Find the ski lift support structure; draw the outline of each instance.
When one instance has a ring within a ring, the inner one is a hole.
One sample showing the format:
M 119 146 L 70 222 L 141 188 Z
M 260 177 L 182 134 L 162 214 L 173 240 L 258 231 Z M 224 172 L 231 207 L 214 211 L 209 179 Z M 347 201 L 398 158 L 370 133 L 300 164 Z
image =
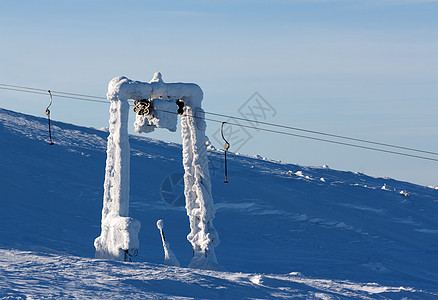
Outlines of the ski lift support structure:
M 212 223 L 215 213 L 212 196 L 205 135 L 206 125 L 201 104 L 203 97 L 203 92 L 198 85 L 191 83 L 164 83 L 161 73 L 155 73 L 153 79 L 149 82 L 134 81 L 122 76 L 114 78 L 108 85 L 107 99 L 111 101 L 104 190 L 101 230 L 101 234 L 95 241 L 96 257 L 115 260 L 124 260 L 127 254 L 137 253 L 139 245 L 138 234 L 140 227 L 140 222 L 129 217 L 130 157 L 130 150 L 128 132 L 129 100 L 134 100 L 135 105 L 136 119 L 134 125 L 136 133 L 150 133 L 157 128 L 165 128 L 171 131 L 176 131 L 178 114 L 181 116 L 181 131 L 183 142 L 184 190 L 187 214 L 190 222 L 190 232 L 187 237 L 193 248 L 193 257 L 188 267 L 207 269 L 219 269 L 214 249 L 219 243 L 219 237 Z

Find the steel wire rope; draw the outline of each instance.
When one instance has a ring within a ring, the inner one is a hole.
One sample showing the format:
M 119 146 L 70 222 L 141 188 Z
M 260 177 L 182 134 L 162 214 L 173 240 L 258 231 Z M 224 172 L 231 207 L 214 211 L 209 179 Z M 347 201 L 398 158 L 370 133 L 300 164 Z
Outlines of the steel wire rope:
M 286 132 L 276 130 L 245 125 L 234 123 L 227 121 L 227 124 L 234 125 L 246 128 L 255 129 L 280 134 L 297 137 L 326 142 L 336 144 L 353 147 L 370 150 L 399 155 L 427 160 L 436 161 L 438 162 L 438 159 L 431 158 L 422 156 L 393 151 L 389 150 L 381 149 L 365 146 L 336 141 L 320 138 L 307 136 L 303 135 Z M 183 116 L 187 116 L 201 119 L 218 123 L 222 123 L 224 121 L 216 120 L 198 116 L 190 115 L 183 114 Z M 159 110 L 155 109 L 155 110 L 169 113 L 174 114 L 178 113 L 164 110 Z
M 355 141 L 400 149 L 434 155 L 438 155 L 437 152 L 428 151 L 407 147 L 400 146 L 354 138 L 304 129 L 278 124 L 247 119 L 228 115 L 203 111 L 203 113 L 239 120 L 250 122 L 256 122 L 260 124 L 265 125 L 287 129 L 301 131 L 309 133 L 322 135 L 351 140 Z M 394 151 L 359 145 L 319 138 L 296 134 L 270 129 L 258 127 L 235 123 L 227 122 L 228 124 L 253 129 L 292 136 L 342 145 L 365 149 L 400 155 L 417 158 L 435 161 L 438 161 L 437 159 Z M 57 91 L 56 93 L 64 95 L 56 95 L 59 97 L 76 100 L 109 104 L 109 101 L 90 99 L 87 97 L 91 97 L 99 99 L 105 99 L 107 98 L 82 94 L 62 92 Z M 37 94 L 46 95 L 46 90 L 35 88 L 14 85 L 2 84 L 0 82 L 0 89 L 24 92 Z M 203 118 L 204 120 L 221 123 L 222 121 L 213 119 Z M 177 112 L 172 112 L 163 110 L 163 112 L 178 114 Z M 84 96 L 82 97 L 73 97 L 67 95 L 71 95 Z M 196 118 L 201 118 L 196 116 L 192 116 Z
M 338 135 L 311 130 L 305 129 L 284 125 L 266 122 L 253 120 L 232 116 L 216 113 L 208 112 L 204 113 L 222 117 L 227 117 L 233 119 L 245 121 L 252 123 L 258 123 L 264 125 L 268 125 L 270 126 L 299 131 L 315 134 L 328 136 L 333 137 L 365 143 L 373 144 L 382 146 L 389 147 L 417 152 L 434 155 L 438 155 L 438 153 L 436 152 L 427 151 L 408 147 L 400 146 L 384 143 L 367 140 L 356 138 Z
M 50 91 L 54 94 L 60 94 L 76 96 L 88 98 L 102 99 L 106 100 L 107 99 L 106 97 L 81 94 L 67 92 L 52 90 Z M 43 91 L 41 92 L 48 91 L 43 89 L 37 88 L 28 87 L 15 85 L 5 84 L 0 84 L 0 86 L 11 87 L 11 88 L 22 89 L 38 91 Z
M 79 97 L 67 96 L 68 93 L 60 94 L 59 93 L 59 92 L 52 91 L 52 94 L 57 96 L 58 97 L 83 101 L 105 103 L 109 104 L 111 102 L 101 100 L 85 98 L 86 97 Z M 47 95 L 47 91 L 46 90 L 42 90 L 38 89 L 27 90 L 23 89 L 15 88 L 4 87 L 0 86 L 0 89 L 16 91 L 30 93 L 43 95 Z M 81 94 L 77 94 L 75 95 L 79 95 Z M 73 93 L 69 93 L 72 94 L 73 96 Z M 44 91 L 46 92 L 41 92 Z
M 408 147 L 379 142 L 362 139 L 340 135 L 332 134 L 324 132 L 313 130 L 306 129 L 295 127 L 279 124 L 267 122 L 254 120 L 212 112 L 204 111 L 204 113 L 216 116 L 229 118 L 237 120 L 245 121 L 251 123 L 255 122 L 259 124 L 286 129 L 310 133 L 320 135 L 333 137 L 341 139 L 349 140 L 363 143 L 372 144 L 381 146 L 410 151 L 433 155 L 437 155 L 438 157 L 438 152 L 429 151 Z M 95 99 L 107 99 L 104 97 L 94 96 L 90 95 L 73 93 L 58 91 L 51 91 L 55 94 L 62 94 L 56 96 L 60 97 L 79 100 L 85 101 L 96 102 L 108 103 L 108 101 L 104 101 L 94 100 Z M 31 91 L 18 90 L 23 89 L 39 91 L 45 92 L 46 90 L 35 88 L 21 86 L 15 85 L 4 84 L 0 84 L 2 86 L 12 87 L 15 89 L 9 88 L 2 88 L 18 91 L 29 92 Z M 65 95 L 80 96 L 78 97 L 70 97 Z M 93 99 L 86 99 L 88 98 L 95 98 Z

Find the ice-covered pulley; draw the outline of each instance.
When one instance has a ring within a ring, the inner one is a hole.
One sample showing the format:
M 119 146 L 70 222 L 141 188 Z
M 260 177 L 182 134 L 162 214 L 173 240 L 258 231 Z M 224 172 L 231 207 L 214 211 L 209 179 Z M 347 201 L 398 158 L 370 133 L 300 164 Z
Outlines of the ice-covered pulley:
M 134 102 L 134 106 L 133 110 L 136 114 L 141 115 L 149 115 L 151 111 L 152 107 L 151 108 L 151 103 L 149 100 L 145 99 L 140 99 L 142 100 L 135 100 Z

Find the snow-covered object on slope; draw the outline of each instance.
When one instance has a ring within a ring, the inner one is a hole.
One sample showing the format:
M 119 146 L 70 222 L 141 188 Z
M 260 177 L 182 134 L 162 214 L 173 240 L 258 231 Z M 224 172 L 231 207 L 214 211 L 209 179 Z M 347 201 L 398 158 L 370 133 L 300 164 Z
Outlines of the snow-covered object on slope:
M 136 253 L 139 246 L 138 235 L 140 228 L 140 222 L 129 217 L 129 202 L 130 150 L 127 125 L 129 110 L 129 103 L 125 100 L 120 100 L 113 94 L 108 94 L 108 97 L 111 101 L 109 125 L 109 132 L 107 147 L 107 155 L 104 188 L 104 193 L 101 228 L 101 235 L 96 239 L 94 243 L 96 250 L 95 257 L 99 258 L 119 260 L 124 260 L 128 254 Z
M 121 76 L 114 78 L 109 84 L 107 97 L 111 102 L 110 136 L 108 140 L 108 150 L 107 169 L 105 183 L 104 206 L 102 217 L 102 235 L 95 241 L 97 257 L 112 257 L 117 260 L 122 258 L 114 254 L 128 250 L 120 248 L 118 252 L 113 249 L 117 236 L 104 219 L 110 217 L 127 216 L 129 204 L 129 143 L 127 137 L 128 99 L 140 100 L 145 99 L 153 99 L 153 114 L 140 115 L 136 117 L 135 128 L 136 132 L 151 132 L 155 127 L 168 129 L 172 131 L 176 130 L 177 109 L 176 101 L 180 99 L 184 104 L 183 116 L 181 116 L 183 147 L 184 185 L 184 193 L 186 200 L 186 208 L 189 218 L 191 231 L 187 237 L 192 245 L 194 256 L 189 266 L 197 268 L 219 269 L 214 249 L 219 243 L 218 235 L 212 223 L 215 213 L 212 196 L 206 144 L 207 139 L 205 134 L 206 124 L 203 119 L 204 113 L 201 107 L 203 93 L 198 85 L 187 83 L 164 83 L 160 73 L 156 73 L 149 83 L 133 81 Z M 127 236 L 129 241 L 135 241 L 137 237 L 133 229 L 134 237 Z M 120 228 L 125 234 L 127 228 Z M 123 173 L 123 180 L 119 175 Z
M 162 239 L 163 246 L 165 258 L 164 256 L 164 264 L 180 267 L 180 263 L 176 257 L 174 253 L 170 248 L 170 244 L 166 241 L 164 233 L 164 221 L 161 219 L 157 221 L 157 228 L 159 229 Z

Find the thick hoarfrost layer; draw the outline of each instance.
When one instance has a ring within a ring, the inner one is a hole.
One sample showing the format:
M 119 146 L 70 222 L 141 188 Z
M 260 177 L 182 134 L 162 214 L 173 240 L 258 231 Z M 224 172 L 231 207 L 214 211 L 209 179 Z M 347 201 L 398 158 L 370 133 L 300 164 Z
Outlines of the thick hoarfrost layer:
M 95 240 L 96 258 L 112 259 L 117 260 L 126 260 L 126 253 L 136 253 L 139 247 L 138 234 L 140 227 L 140 222 L 128 217 L 129 213 L 130 166 L 130 149 L 127 125 L 129 113 L 129 105 L 127 101 L 119 101 L 114 93 L 107 95 L 111 101 L 109 125 L 109 133 L 107 145 L 107 155 L 104 188 L 104 193 L 101 228 L 101 235 Z M 113 84 L 112 80 L 109 87 Z
M 103 259 L 112 259 L 117 258 L 117 260 L 127 259 L 126 255 L 133 256 L 135 255 L 139 245 L 138 233 L 141 226 L 139 221 L 129 217 L 112 216 L 105 218 L 102 222 L 102 234 L 96 239 L 94 244 L 96 249 L 96 257 Z
M 187 238 L 192 245 L 194 256 L 189 266 L 198 268 L 219 269 L 214 249 L 219 243 L 219 237 L 212 223 L 215 213 L 212 196 L 206 144 L 207 139 L 205 134 L 206 124 L 203 119 L 204 113 L 201 107 L 203 95 L 202 90 L 196 84 L 184 83 L 164 83 L 160 73 L 156 73 L 153 79 L 148 83 L 133 81 L 121 76 L 114 78 L 109 84 L 107 96 L 111 102 L 110 135 L 108 139 L 108 152 L 104 200 L 104 208 L 102 214 L 102 234 L 96 241 L 96 257 L 102 257 L 108 253 L 115 253 L 113 259 L 122 259 L 112 247 L 120 247 L 116 232 L 120 230 L 124 233 L 119 236 L 124 237 L 129 228 L 123 226 L 112 228 L 113 222 L 105 219 L 110 218 L 128 217 L 129 204 L 129 143 L 127 133 L 128 99 L 138 100 L 147 99 L 152 99 L 152 113 L 148 115 L 136 115 L 135 130 L 139 132 L 151 132 L 155 128 L 166 128 L 172 131 L 176 131 L 177 114 L 176 100 L 183 101 L 184 105 L 183 113 L 181 117 L 183 146 L 183 162 L 185 173 L 184 177 L 186 205 L 187 214 L 189 218 L 191 230 Z M 133 237 L 128 240 L 136 241 L 138 231 L 132 230 Z M 134 247 L 134 243 L 130 243 L 130 247 Z
M 185 112 L 181 120 L 182 128 L 183 150 L 183 163 L 185 171 L 184 180 L 185 185 L 186 209 L 189 217 L 191 230 L 187 238 L 192 244 L 194 251 L 194 256 L 189 266 L 192 267 L 206 269 L 220 269 L 215 254 L 214 249 L 219 243 L 219 238 L 212 222 L 214 218 L 215 212 L 213 205 L 210 177 L 206 147 L 206 140 L 205 132 L 206 124 L 202 118 L 202 112 L 200 107 L 195 107 L 198 118 L 192 117 L 195 115 L 192 107 L 186 107 Z

